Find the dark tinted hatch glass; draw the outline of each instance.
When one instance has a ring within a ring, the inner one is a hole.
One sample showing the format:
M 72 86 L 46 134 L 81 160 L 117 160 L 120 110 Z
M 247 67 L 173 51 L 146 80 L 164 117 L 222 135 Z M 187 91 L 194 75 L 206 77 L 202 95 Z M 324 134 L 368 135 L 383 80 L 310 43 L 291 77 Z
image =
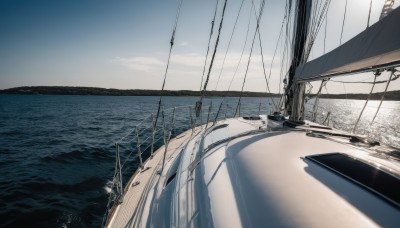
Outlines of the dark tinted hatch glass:
M 308 156 L 307 158 L 317 163 L 326 167 L 335 172 L 344 176 L 345 177 L 370 190 L 389 201 L 398 207 L 400 206 L 400 179 L 381 170 L 369 164 L 365 163 L 350 156 L 344 154 L 338 153 L 331 153 L 333 154 L 328 154 Z

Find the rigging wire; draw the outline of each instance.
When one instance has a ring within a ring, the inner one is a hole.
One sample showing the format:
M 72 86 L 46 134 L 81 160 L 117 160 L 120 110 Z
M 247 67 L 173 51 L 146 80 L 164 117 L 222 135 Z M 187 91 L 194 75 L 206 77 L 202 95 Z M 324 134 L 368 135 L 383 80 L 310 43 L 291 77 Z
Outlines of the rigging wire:
M 224 57 L 221 68 L 216 85 L 214 91 L 216 91 L 218 87 L 220 79 L 221 76 L 224 68 L 227 55 L 230 48 L 231 43 L 233 36 L 235 33 L 238 20 L 243 7 L 244 0 L 242 0 L 239 10 L 237 14 L 233 29 L 232 30 L 226 51 Z M 238 63 L 236 70 L 232 79 L 229 86 L 228 90 L 229 92 L 230 87 L 238 69 L 239 64 L 240 64 L 243 54 L 243 52 L 247 42 L 248 30 L 247 31 L 245 44 L 243 49 L 242 54 Z M 225 101 L 225 97 L 224 96 L 220 104 L 219 109 L 222 107 L 223 102 Z M 248 29 L 249 27 L 251 17 L 249 19 Z M 218 109 L 218 112 L 219 114 L 219 110 Z
M 312 31 L 314 31 L 315 28 L 317 24 L 318 16 L 317 16 L 320 9 L 322 5 L 320 2 L 321 1 L 315 1 L 315 5 L 313 8 L 311 16 L 312 15 L 316 15 L 312 17 L 311 18 L 311 22 L 309 27 L 310 27 L 309 31 L 311 31 L 307 35 L 307 40 L 310 40 L 312 36 Z
M 213 33 L 215 20 L 218 7 L 219 0 L 216 1 L 216 2 L 214 14 L 213 19 L 211 23 L 211 28 L 208 43 L 207 49 L 206 56 L 204 63 L 202 75 L 200 87 L 200 92 L 203 84 L 204 76 L 204 75 L 207 63 L 207 62 L 209 51 L 211 40 Z
M 282 26 L 281 28 L 282 30 L 284 24 L 286 24 L 285 29 L 285 33 L 284 46 L 282 56 L 280 74 L 279 87 L 278 94 L 281 94 L 282 83 L 284 82 L 284 78 L 288 76 L 290 64 L 290 52 L 289 48 L 291 41 L 291 20 L 292 12 L 291 14 L 292 8 L 292 1 L 290 0 L 286 3 L 285 10 L 285 14 L 282 22 Z M 283 102 L 284 95 L 283 91 L 278 104 L 279 109 L 284 105 L 280 103 Z M 269 79 L 270 81 L 272 67 L 272 63 L 270 67 Z M 284 75 L 283 73 L 285 70 L 286 74 Z M 279 40 L 278 38 L 278 42 L 282 42 Z M 285 64 L 285 60 L 286 62 L 286 67 Z
M 211 61 L 210 63 L 208 72 L 206 80 L 204 84 L 203 90 L 201 92 L 200 102 L 202 101 L 205 91 L 206 91 L 209 80 L 210 75 L 213 65 L 215 57 L 219 42 L 221 30 L 222 30 L 224 15 L 225 15 L 225 11 L 227 3 L 227 0 L 225 0 L 224 5 L 220 22 L 219 26 L 218 33 L 214 49 Z
M 168 57 L 167 64 L 164 76 L 164 78 L 161 91 L 160 92 L 160 96 L 158 104 L 157 112 L 156 117 L 154 124 L 154 128 L 157 124 L 158 118 L 160 113 L 160 109 L 162 101 L 163 93 L 167 76 L 168 71 L 169 67 L 170 59 L 172 51 L 172 48 L 174 44 L 175 36 L 179 19 L 181 9 L 183 0 L 180 0 L 178 7 L 177 13 L 175 19 L 172 35 L 171 34 L 170 47 Z
M 252 15 L 250 12 L 249 20 L 248 20 L 246 36 L 243 48 L 242 49 L 241 55 L 239 59 L 238 64 L 237 63 L 236 67 L 233 77 L 232 77 L 228 87 L 227 91 L 230 91 L 230 89 L 234 79 L 235 78 L 240 64 L 243 56 L 244 55 L 245 47 L 246 47 L 249 35 L 250 25 L 251 20 L 252 16 Z M 249 11 L 251 12 L 251 10 Z
M 267 78 L 265 67 L 263 51 L 262 45 L 260 32 L 258 31 L 259 42 L 261 55 L 262 64 L 264 77 L 266 82 L 266 92 L 270 94 L 271 94 L 271 92 L 269 86 L 269 82 Z M 275 110 L 279 109 L 278 108 L 276 104 L 275 103 L 274 99 L 271 99 L 272 102 L 274 106 Z M 271 72 L 272 64 L 271 66 L 270 70 Z
M 311 52 L 312 47 L 321 27 L 322 23 L 324 19 L 327 15 L 327 11 L 329 10 L 331 0 L 325 0 L 325 4 L 319 3 L 317 2 L 314 8 L 313 13 L 313 19 L 310 24 L 309 31 L 307 35 L 306 44 L 306 48 L 303 54 L 302 59 L 301 61 L 306 62 Z M 294 83 L 289 83 L 289 88 L 287 87 L 284 89 L 287 91 L 291 91 L 293 86 L 296 84 Z M 287 78 L 284 79 L 287 81 Z M 305 32 L 304 30 L 301 32 Z
M 242 0 L 237 16 L 235 22 L 230 38 L 228 45 L 223 61 L 222 65 L 218 78 L 215 89 L 216 90 L 218 86 L 220 79 L 221 76 L 224 68 L 225 62 L 228 52 L 230 48 L 231 43 L 234 33 L 235 32 L 237 23 L 241 12 L 244 1 L 245 0 Z
M 265 4 L 265 0 L 263 0 L 261 3 L 260 9 L 259 11 L 259 15 L 257 19 L 256 31 L 255 32 L 253 38 L 251 47 L 249 56 L 245 73 L 243 81 L 240 95 L 239 99 L 235 112 L 234 116 L 236 116 L 238 109 L 240 106 L 240 104 L 242 96 L 245 83 L 247 76 L 248 71 L 252 55 L 254 44 L 257 33 L 258 29 L 259 31 L 259 27 L 260 19 L 261 19 Z M 254 8 L 254 5 L 253 6 Z
M 278 91 L 281 95 L 278 106 L 281 108 L 283 105 L 285 95 L 283 91 L 281 94 L 281 88 L 286 89 L 286 83 L 289 72 L 290 64 L 290 53 L 289 48 L 291 41 L 291 36 L 292 38 L 291 31 L 291 13 L 292 5 L 290 0 L 289 0 L 289 4 L 286 12 L 287 12 L 288 16 L 286 20 L 285 41 L 283 53 L 283 57 L 281 63 L 280 77 L 279 84 L 279 91 Z M 284 66 L 285 68 L 285 75 L 283 74 L 284 70 Z M 285 66 L 284 65 L 285 59 L 286 61 L 286 66 Z M 282 88 L 282 83 L 284 83 L 284 85 Z
M 312 116 L 312 121 L 315 122 L 316 120 L 317 113 L 319 105 L 319 98 L 323 87 L 326 86 L 327 80 L 322 80 L 318 91 L 316 97 L 314 104 Z
M 396 71 L 397 70 L 393 69 L 391 70 L 391 74 L 390 76 L 388 81 L 387 79 L 387 83 L 385 89 L 385 90 L 382 95 L 377 111 L 376 111 L 374 116 L 370 124 L 371 127 L 372 125 L 373 124 L 376 117 L 379 111 L 382 104 L 383 100 L 388 88 L 391 81 L 392 81 L 391 79 Z M 399 76 L 398 74 L 397 77 Z
M 319 19 L 315 19 L 311 25 L 310 31 L 307 40 L 307 48 L 305 52 L 304 53 L 304 61 L 307 61 L 312 49 L 314 43 L 317 36 L 322 25 L 322 22 L 326 19 L 328 11 L 330 6 L 331 0 L 325 0 L 325 2 L 322 8 L 322 2 L 318 7 L 319 10 L 315 11 L 315 16 L 312 18 L 317 18 Z M 324 42 L 324 47 L 325 45 L 325 40 Z
M 347 106 L 348 103 L 348 94 L 344 83 L 342 83 L 343 88 L 345 93 L 345 100 Z
M 367 27 L 365 28 L 369 28 L 370 24 L 369 26 L 370 20 L 371 11 L 372 5 L 372 0 L 370 2 L 370 4 L 369 11 L 367 23 Z
M 341 31 L 340 42 L 340 46 L 342 43 L 342 38 L 343 32 L 345 21 L 347 8 L 347 4 L 348 0 L 346 0 L 345 5 L 345 9 L 344 13 L 342 26 Z
M 287 9 L 288 5 L 286 2 L 285 10 L 285 14 L 281 24 L 281 26 L 278 38 L 275 48 L 273 56 L 271 62 L 268 77 L 268 79 L 269 81 L 272 73 L 272 66 L 275 58 L 279 43 L 281 42 L 281 39 L 283 28 L 286 22 L 286 19 L 289 12 L 290 14 L 290 10 L 288 11 Z M 282 71 L 282 70 L 284 58 L 282 58 L 281 67 L 281 73 Z M 279 88 L 280 90 L 282 80 L 280 80 L 280 83 Z M 286 36 L 287 34 L 287 28 L 286 30 Z M 286 46 L 286 41 L 285 43 L 285 48 Z M 285 51 L 284 52 L 285 54 Z M 279 92 L 280 94 L 280 91 Z
M 306 96 L 305 102 L 307 102 L 310 98 L 309 94 L 310 95 L 311 94 L 313 87 L 311 83 L 310 82 L 306 82 L 306 88 L 307 86 L 309 87 L 307 91 L 305 93 L 305 98 Z
M 357 126 L 364 111 L 366 106 L 367 106 L 368 103 L 371 95 L 375 86 L 375 84 L 376 83 L 372 84 L 372 86 L 371 90 L 363 107 L 355 124 L 352 130 L 353 135 L 354 134 L 357 128 Z M 378 69 L 375 74 L 374 81 L 375 82 L 376 80 L 376 79 L 381 73 Z
M 201 122 L 201 118 L 202 102 L 203 98 L 209 81 L 210 75 L 213 65 L 215 58 L 216 52 L 218 47 L 221 31 L 223 26 L 223 22 L 226 8 L 227 2 L 227 0 L 225 0 L 223 8 L 220 22 L 219 26 L 218 33 L 215 43 L 213 54 L 211 59 L 207 75 L 206 80 L 204 84 L 203 88 L 200 93 L 200 99 L 196 102 L 195 111 L 196 115 L 196 119 L 195 121 L 196 123 L 199 117 Z
M 303 53 L 301 57 L 300 55 L 300 60 L 295 60 L 298 61 L 302 61 L 299 63 L 303 63 L 307 61 L 312 49 L 315 40 L 318 34 L 321 27 L 322 22 L 326 16 L 330 5 L 331 0 L 325 0 L 324 4 L 318 2 L 315 4 L 312 18 L 313 18 L 310 25 L 309 24 L 309 29 L 304 29 L 302 30 L 303 34 L 307 30 L 309 31 L 306 38 L 306 48 Z M 288 84 L 285 88 L 286 93 L 282 99 L 283 102 L 284 98 L 288 98 L 288 99 L 293 96 L 293 87 L 297 83 L 293 83 L 291 74 L 287 75 L 290 77 L 289 82 L 286 76 L 285 81 L 289 83 Z M 285 106 L 289 104 L 287 99 Z
M 324 55 L 326 52 L 326 38 L 327 30 L 328 16 L 328 11 L 327 14 L 325 18 L 325 22 L 324 37 Z
M 262 62 L 263 72 L 266 83 L 266 93 L 272 94 L 271 93 L 269 85 L 269 79 L 267 79 L 267 75 L 266 74 L 264 58 L 263 51 L 261 35 L 259 29 L 255 31 L 258 33 L 258 34 L 260 49 L 261 58 Z M 269 74 L 269 77 L 270 79 L 272 66 L 275 56 L 276 52 L 276 48 L 271 62 Z M 254 3 L 254 1 L 252 0 L 252 2 L 254 13 L 257 19 L 257 14 L 255 10 Z M 272 98 L 271 100 L 274 106 L 275 110 L 279 109 Z M 283 22 L 281 28 L 281 29 L 278 40 L 278 44 L 281 37 L 283 25 Z M 286 17 L 286 12 L 285 15 Z

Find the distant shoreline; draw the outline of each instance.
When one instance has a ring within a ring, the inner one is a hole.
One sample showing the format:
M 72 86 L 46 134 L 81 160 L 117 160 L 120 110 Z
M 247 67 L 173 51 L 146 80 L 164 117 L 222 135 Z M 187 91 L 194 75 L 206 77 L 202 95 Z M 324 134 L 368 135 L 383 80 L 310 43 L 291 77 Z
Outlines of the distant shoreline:
M 131 90 L 109 89 L 94 87 L 78 87 L 56 86 L 34 86 L 30 87 L 26 86 L 27 87 L 18 87 L 0 90 L 0 94 L 42 95 L 81 95 L 104 96 L 160 96 L 161 91 L 157 90 Z M 366 100 L 369 94 L 322 94 L 320 98 L 341 99 L 347 99 Z M 166 90 L 161 94 L 164 96 L 200 96 L 200 91 L 183 90 Z M 240 96 L 240 91 L 206 91 L 204 96 L 213 97 L 236 97 Z M 243 91 L 242 96 L 245 97 L 279 97 L 279 94 L 258 92 Z M 384 100 L 389 100 L 400 101 L 400 90 L 396 91 L 390 91 L 386 93 Z M 375 93 L 371 95 L 371 100 L 380 100 L 383 93 Z

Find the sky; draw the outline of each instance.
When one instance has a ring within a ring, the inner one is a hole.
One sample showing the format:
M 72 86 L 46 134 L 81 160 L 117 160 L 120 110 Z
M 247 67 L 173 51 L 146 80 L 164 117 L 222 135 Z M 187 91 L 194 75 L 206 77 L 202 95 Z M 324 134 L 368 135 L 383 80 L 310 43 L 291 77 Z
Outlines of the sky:
M 82 86 L 125 89 L 161 89 L 167 62 L 170 42 L 179 0 L 68 0 L 0 0 L 0 89 L 24 86 Z M 217 0 L 183 0 L 168 72 L 165 89 L 172 90 L 199 90 L 201 82 L 212 18 Z M 213 68 L 210 75 L 209 90 L 240 90 L 242 85 L 256 23 L 250 0 L 244 0 L 236 29 L 222 70 L 222 64 L 233 28 L 242 0 L 228 0 L 219 44 Z M 272 92 L 283 91 L 280 76 L 280 64 L 282 45 L 279 46 L 275 61 L 271 64 L 283 17 L 285 0 L 267 0 L 260 26 L 264 59 L 268 75 L 271 71 L 270 87 Z M 367 24 L 369 0 L 348 0 L 342 43 L 364 30 Z M 328 12 L 327 21 L 326 53 L 339 45 L 345 4 L 345 0 L 333 0 Z M 262 65 L 259 43 L 256 42 L 248 72 L 244 91 L 266 92 L 266 87 Z M 332 83 L 327 84 L 325 93 L 346 93 L 369 92 L 371 85 Z M 324 53 L 323 43 L 324 25 L 320 31 L 309 59 L 316 58 Z M 371 15 L 371 24 L 377 22 L 385 0 L 374 0 Z M 371 81 L 373 77 L 372 72 L 352 79 L 344 77 L 335 80 Z M 218 29 L 223 1 L 219 0 L 219 6 L 215 25 Z M 389 90 L 400 90 L 400 80 L 391 83 Z M 215 30 L 210 47 L 210 54 L 213 49 L 217 33 Z M 375 91 L 383 91 L 385 85 L 376 85 Z M 313 92 L 317 89 L 319 83 L 315 81 Z M 385 74 L 378 80 L 383 80 L 389 76 Z M 254 0 L 256 6 L 259 6 L 260 0 Z M 243 45 L 248 35 L 246 46 Z M 242 60 L 238 65 L 243 50 Z M 400 3 L 396 1 L 395 8 Z

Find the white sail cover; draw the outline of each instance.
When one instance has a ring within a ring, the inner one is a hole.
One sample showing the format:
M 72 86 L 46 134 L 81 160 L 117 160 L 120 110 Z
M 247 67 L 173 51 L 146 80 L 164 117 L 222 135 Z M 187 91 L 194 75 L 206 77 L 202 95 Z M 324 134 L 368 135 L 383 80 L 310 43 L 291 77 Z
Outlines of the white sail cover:
M 385 17 L 393 10 L 392 6 L 394 5 L 394 0 L 386 0 L 386 1 L 383 7 L 380 18 L 381 19 Z
M 400 65 L 400 7 L 392 11 L 390 14 L 350 40 L 332 51 L 316 59 L 299 66 L 296 71 L 295 80 L 300 81 L 310 81 L 339 75 L 350 74 L 388 67 L 396 66 Z

